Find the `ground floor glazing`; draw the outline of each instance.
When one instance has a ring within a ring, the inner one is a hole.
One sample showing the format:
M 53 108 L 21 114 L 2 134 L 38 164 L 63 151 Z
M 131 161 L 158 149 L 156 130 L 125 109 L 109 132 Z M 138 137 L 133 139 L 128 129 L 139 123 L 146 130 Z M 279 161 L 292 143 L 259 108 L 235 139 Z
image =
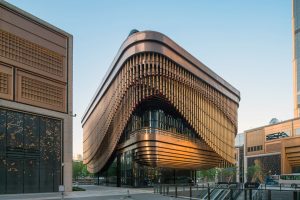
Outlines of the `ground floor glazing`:
M 0 194 L 7 193 L 23 193 L 46 192 L 53 192 L 58 191 L 58 187 L 62 182 L 61 158 L 62 152 L 62 120 L 56 119 L 50 117 L 16 111 L 4 108 L 0 108 Z

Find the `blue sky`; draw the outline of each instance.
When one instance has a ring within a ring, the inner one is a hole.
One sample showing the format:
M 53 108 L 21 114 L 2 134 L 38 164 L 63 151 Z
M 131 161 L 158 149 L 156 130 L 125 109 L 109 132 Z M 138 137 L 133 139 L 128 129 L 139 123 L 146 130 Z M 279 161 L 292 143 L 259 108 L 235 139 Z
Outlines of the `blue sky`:
M 241 92 L 241 99 L 239 111 L 239 132 L 267 124 L 271 118 L 276 117 L 281 120 L 293 118 L 292 77 L 292 42 L 291 19 L 291 0 L 250 0 L 246 1 L 236 0 L 196 0 L 192 1 L 166 0 L 162 1 L 158 0 L 145 1 L 131 0 L 63 0 L 8 0 L 14 5 L 74 35 L 74 113 L 78 114 L 74 121 L 74 155 L 82 152 L 82 130 L 80 122 L 82 116 L 95 91 L 122 43 L 126 38 L 131 29 L 135 28 L 139 30 L 154 30 L 164 33 L 234 86 Z

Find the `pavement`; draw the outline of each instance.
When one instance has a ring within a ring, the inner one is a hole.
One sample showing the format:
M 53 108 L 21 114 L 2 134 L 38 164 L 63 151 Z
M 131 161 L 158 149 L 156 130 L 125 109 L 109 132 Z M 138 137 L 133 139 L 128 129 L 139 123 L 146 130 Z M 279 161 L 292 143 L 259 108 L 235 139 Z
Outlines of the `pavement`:
M 172 200 L 176 198 L 164 196 L 157 194 L 153 194 L 153 188 L 123 188 L 103 186 L 94 186 L 96 185 L 84 186 L 83 185 L 78 187 L 86 189 L 86 191 L 65 192 L 63 198 L 62 197 L 61 193 L 56 192 L 52 193 L 41 193 L 19 194 L 12 194 L 0 195 L 0 200 L 59 200 L 63 199 L 72 200 L 119 200 L 125 199 L 132 200 Z

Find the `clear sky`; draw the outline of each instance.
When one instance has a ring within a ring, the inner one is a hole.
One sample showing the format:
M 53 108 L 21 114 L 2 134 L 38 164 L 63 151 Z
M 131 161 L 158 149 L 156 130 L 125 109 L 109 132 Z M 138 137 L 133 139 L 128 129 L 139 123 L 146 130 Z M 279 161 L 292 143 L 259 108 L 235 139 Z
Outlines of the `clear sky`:
M 12 4 L 74 35 L 74 112 L 78 116 L 74 119 L 73 150 L 74 155 L 82 152 L 82 130 L 80 121 L 85 110 L 118 50 L 121 44 L 127 37 L 131 29 L 146 30 L 154 30 L 164 33 L 201 61 L 235 87 L 241 92 L 241 100 L 239 110 L 239 132 L 252 128 L 268 124 L 272 117 L 276 117 L 280 120 L 286 120 L 293 117 L 292 78 L 292 42 L 291 19 L 291 0 L 193 0 L 186 1 L 172 0 L 153 0 L 149 1 L 135 0 L 40 0 L 7 0 Z

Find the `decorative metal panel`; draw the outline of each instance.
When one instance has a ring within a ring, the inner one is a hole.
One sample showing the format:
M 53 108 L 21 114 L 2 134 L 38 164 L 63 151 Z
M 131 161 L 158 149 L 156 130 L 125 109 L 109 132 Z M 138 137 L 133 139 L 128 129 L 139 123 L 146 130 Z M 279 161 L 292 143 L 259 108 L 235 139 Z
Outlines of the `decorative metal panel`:
M 65 96 L 66 86 L 61 84 L 38 77 L 23 72 L 17 71 L 17 90 L 16 101 L 25 103 L 50 109 L 65 112 L 66 110 L 66 98 Z
M 36 44 L 19 37 L 15 35 L 2 30 L 0 30 L 0 56 L 31 67 L 58 77 L 64 77 L 65 73 L 64 64 L 64 57 L 61 55 L 55 52 Z
M 12 100 L 13 95 L 12 94 L 12 69 L 8 67 L 0 65 L 0 98 L 9 99 L 7 100 Z

